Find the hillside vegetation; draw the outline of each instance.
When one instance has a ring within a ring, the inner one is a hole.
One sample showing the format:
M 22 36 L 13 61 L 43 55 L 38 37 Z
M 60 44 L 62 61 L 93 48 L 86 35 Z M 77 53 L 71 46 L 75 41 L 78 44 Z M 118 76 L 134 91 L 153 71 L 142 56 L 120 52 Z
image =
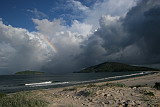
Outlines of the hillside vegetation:
M 23 71 L 17 72 L 14 74 L 23 75 L 31 75 L 40 74 L 44 74 L 44 72 L 33 71 L 27 70 L 28 71 Z
M 97 72 L 118 72 L 133 71 L 158 71 L 158 69 L 148 68 L 149 67 L 134 66 L 126 64 L 114 62 L 106 62 L 101 64 L 93 66 L 92 66 L 83 70 L 79 71 L 82 73 Z

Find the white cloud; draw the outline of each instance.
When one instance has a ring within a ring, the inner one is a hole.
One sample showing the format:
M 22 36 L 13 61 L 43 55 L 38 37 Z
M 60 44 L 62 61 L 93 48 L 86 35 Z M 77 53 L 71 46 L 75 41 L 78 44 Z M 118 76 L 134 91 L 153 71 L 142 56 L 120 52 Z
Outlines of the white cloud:
M 27 12 L 29 12 L 33 14 L 36 18 L 48 18 L 48 16 L 44 13 L 40 11 L 35 8 L 33 9 L 28 9 Z
M 99 27 L 99 20 L 103 15 L 118 16 L 118 17 L 121 16 L 125 15 L 129 10 L 130 9 L 134 6 L 135 6 L 137 2 L 134 0 L 106 0 L 99 2 L 97 1 L 87 14 L 87 16 L 84 20 L 84 22 L 88 24 L 92 24 L 94 29 L 100 28 Z
M 70 60 L 75 56 L 81 53 L 81 43 L 87 39 L 88 37 L 89 39 L 88 34 L 90 34 L 92 26 L 90 25 L 85 24 L 75 20 L 72 25 L 71 27 L 63 25 L 63 20 L 59 19 L 51 21 L 50 21 L 46 19 L 41 20 L 37 19 L 33 19 L 33 21 L 36 25 L 37 32 L 29 32 L 29 31 L 25 29 L 12 27 L 11 25 L 5 25 L 1 20 L 0 25 L 0 45 L 1 43 L 0 52 L 0 59 L 4 59 L 0 61 L 0 69 L 6 67 L 6 70 L 8 70 L 12 72 L 29 69 L 35 69 L 39 70 L 39 69 L 44 66 L 48 64 L 45 63 L 53 62 L 53 64 L 59 62 L 58 67 L 63 61 L 65 66 L 65 63 L 66 59 Z M 70 64 L 66 67 L 68 68 L 72 68 Z M 73 62 L 72 66 L 76 65 Z M 13 62 L 16 61 L 16 63 Z M 54 66 L 56 65 L 51 65 Z
M 81 2 L 73 0 L 71 0 L 69 1 L 73 4 L 73 8 L 76 8 L 80 10 L 85 12 L 90 10 L 89 9 L 89 8 L 81 3 Z
M 61 19 L 50 21 L 46 19 L 41 20 L 35 19 L 33 19 L 33 22 L 37 25 L 36 27 L 39 33 L 40 33 L 46 36 L 50 41 L 51 42 L 57 47 L 58 53 L 59 54 L 63 53 L 67 54 L 71 53 L 69 54 L 75 53 L 79 51 L 80 44 L 85 40 L 89 37 L 88 36 L 91 32 L 91 30 L 92 26 L 84 23 L 82 23 L 76 20 L 74 21 L 73 22 L 72 26 L 67 26 L 63 25 L 63 22 L 65 22 Z M 76 50 L 78 51 L 75 51 Z
M 40 19 L 32 19 L 35 24 L 37 25 L 36 28 L 39 32 L 45 34 L 45 35 L 54 36 L 56 32 L 65 31 L 67 27 L 65 26 L 63 26 L 63 20 L 61 19 L 56 19 L 52 21 L 50 21 L 46 19 L 38 20 Z
M 104 15 L 103 15 L 99 21 L 99 23 L 101 27 L 110 26 L 118 23 L 116 22 L 118 21 L 120 17 L 118 16 Z
M 63 0 L 61 1 L 57 1 L 55 5 L 54 5 L 50 11 L 54 16 L 55 14 L 57 18 L 63 18 L 68 21 L 69 19 L 72 23 L 72 20 L 80 20 L 84 19 L 86 15 L 90 10 L 90 8 L 86 6 L 79 1 L 75 0 Z M 58 13 L 63 13 L 61 14 L 56 14 Z
M 63 25 L 63 20 L 56 20 L 50 21 L 46 19 L 43 20 L 33 19 L 34 23 L 37 25 L 36 27 L 39 33 L 43 34 L 44 35 L 48 38 L 49 38 L 50 42 L 54 44 L 57 50 L 57 52 L 54 57 L 52 57 L 49 63 L 45 65 L 44 66 L 45 69 L 49 69 L 50 70 L 54 68 L 58 72 L 66 70 L 67 71 L 76 70 L 78 65 L 78 60 L 77 60 L 74 58 L 78 56 L 77 55 L 81 54 L 82 50 L 81 46 L 83 42 L 89 38 L 89 34 L 91 33 L 92 26 L 84 23 L 78 22 L 80 21 L 75 20 L 71 26 L 67 26 Z M 68 63 L 65 62 L 67 61 Z M 61 67 L 62 66 L 64 67 Z
M 84 36 L 89 36 L 91 33 L 92 27 L 93 26 L 85 23 L 82 23 L 76 20 L 74 20 L 72 25 L 70 29 L 69 30 L 73 31 L 71 32 L 76 32 L 81 35 Z
M 0 67 L 6 67 L 6 70 L 13 72 L 21 70 L 32 69 L 40 69 L 40 68 L 43 64 L 47 62 L 48 58 L 52 56 L 51 51 L 47 48 L 46 47 L 46 43 L 39 37 L 40 35 L 39 33 L 33 32 L 29 32 L 25 29 L 20 28 L 16 28 L 9 25 L 8 26 L 3 24 L 2 20 L 0 23 L 0 45 L 1 43 L 0 50 L 0 59 L 2 59 L 4 60 L 0 62 Z M 3 66 L 4 65 L 6 66 Z

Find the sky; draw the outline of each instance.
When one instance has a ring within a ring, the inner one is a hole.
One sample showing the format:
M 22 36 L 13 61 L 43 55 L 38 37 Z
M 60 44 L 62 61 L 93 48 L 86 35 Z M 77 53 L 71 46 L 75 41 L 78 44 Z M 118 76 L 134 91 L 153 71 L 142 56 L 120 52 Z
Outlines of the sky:
M 87 67 L 108 61 L 120 62 L 135 65 L 147 65 L 157 67 L 160 65 L 160 29 L 160 0 L 22 0 L 1 0 L 0 7 L 0 74 L 12 74 L 18 71 L 29 70 L 36 70 L 51 73 L 61 73 L 78 71 Z

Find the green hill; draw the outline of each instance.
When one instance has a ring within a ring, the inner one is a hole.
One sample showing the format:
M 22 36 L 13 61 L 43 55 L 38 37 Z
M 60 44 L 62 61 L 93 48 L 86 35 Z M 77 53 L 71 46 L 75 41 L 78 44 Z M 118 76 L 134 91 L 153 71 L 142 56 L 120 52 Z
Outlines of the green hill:
M 14 74 L 23 75 L 31 75 L 44 74 L 44 72 L 33 71 L 27 70 L 28 71 L 23 71 L 17 72 Z
M 158 69 L 148 68 L 149 67 L 134 66 L 121 63 L 113 62 L 106 62 L 101 64 L 93 66 L 92 66 L 88 68 L 81 70 L 80 73 L 84 73 L 95 72 L 118 72 L 133 71 L 160 71 Z

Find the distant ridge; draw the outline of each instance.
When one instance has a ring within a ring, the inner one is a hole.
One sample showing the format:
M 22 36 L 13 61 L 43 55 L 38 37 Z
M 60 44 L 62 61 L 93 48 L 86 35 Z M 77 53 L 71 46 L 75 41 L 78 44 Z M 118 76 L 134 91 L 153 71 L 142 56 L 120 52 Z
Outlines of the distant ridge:
M 44 74 L 44 72 L 33 71 L 27 70 L 28 71 L 23 71 L 17 72 L 14 74 L 21 75 L 31 75 Z
M 106 62 L 93 66 L 90 67 L 82 70 L 80 71 L 79 72 L 79 73 L 83 73 L 96 72 L 120 72 L 135 71 L 158 71 L 160 70 L 146 67 L 138 66 L 134 66 L 126 64 L 115 62 Z

